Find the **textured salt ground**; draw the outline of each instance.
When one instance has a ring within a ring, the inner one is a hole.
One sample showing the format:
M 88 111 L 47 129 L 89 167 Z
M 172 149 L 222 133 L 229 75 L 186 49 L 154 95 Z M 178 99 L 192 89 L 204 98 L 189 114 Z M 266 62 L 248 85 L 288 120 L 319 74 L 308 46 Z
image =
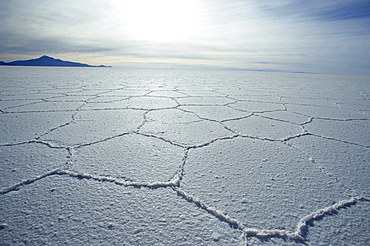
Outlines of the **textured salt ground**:
M 20 106 L 15 108 L 11 108 L 11 109 L 7 111 L 11 112 L 42 112 L 63 111 L 72 111 L 79 107 L 83 105 L 82 101 L 78 102 L 74 102 L 64 101 L 62 102 L 43 102 L 27 105 Z
M 199 96 L 198 97 L 188 98 L 177 98 L 176 101 L 181 105 L 208 105 L 215 106 L 215 105 L 219 106 L 226 105 L 230 103 L 235 102 L 235 100 L 224 97 L 219 97 L 221 96 L 216 97 L 204 96 L 203 97 Z
M 68 152 L 64 149 L 54 149 L 40 143 L 30 143 L 26 144 L 9 146 L 0 146 L 1 165 L 0 168 L 0 187 L 8 187 L 34 176 L 41 174 L 58 167 L 63 167 L 67 161 L 66 156 Z
M 24 113 L 2 114 L 0 118 L 1 126 L 1 136 L 0 141 L 2 144 L 11 143 L 15 143 L 26 142 L 38 138 L 47 133 L 52 129 L 58 128 L 60 126 L 69 123 L 73 114 L 72 112 L 50 112 L 46 113 L 38 112 L 31 113 Z
M 335 201 L 344 200 L 346 194 L 331 180 L 312 165 L 304 155 L 300 154 L 294 149 L 282 143 L 276 143 L 260 140 L 253 140 L 246 138 L 235 138 L 237 139 L 219 141 L 203 148 L 190 150 L 188 156 L 185 167 L 185 174 L 181 187 L 190 194 L 195 194 L 207 204 L 225 213 L 241 222 L 245 227 L 271 229 L 281 229 L 294 231 L 297 221 L 302 217 L 310 212 L 329 205 Z
M 285 108 L 282 104 L 276 103 L 265 102 L 245 101 L 239 101 L 232 104 L 230 104 L 230 106 L 236 109 L 243 110 L 249 112 L 260 112 L 269 111 L 284 110 Z
M 17 101 L 13 100 L 15 99 L 5 100 L 4 99 L 0 101 L 0 109 L 4 111 L 5 110 L 9 108 L 16 107 L 23 105 L 27 105 L 31 103 L 35 103 L 42 102 L 41 100 L 29 99 L 15 100 Z
M 233 135 L 233 133 L 227 130 L 219 123 L 211 121 L 203 120 L 195 116 L 194 114 L 175 109 L 167 109 L 169 110 L 151 111 L 146 114 L 146 123 L 141 127 L 139 132 L 145 134 L 151 134 L 155 136 L 164 138 L 172 142 L 182 145 L 188 145 L 188 146 L 204 144 L 212 140 Z
M 253 95 L 249 90 L 246 95 L 244 90 L 241 90 L 237 92 L 234 91 L 236 90 L 225 90 L 225 88 L 220 88 L 218 92 L 222 93 L 229 96 L 228 97 L 233 99 L 238 100 L 244 101 L 245 102 L 239 106 L 241 106 L 244 104 L 244 107 L 248 102 L 252 104 L 253 103 L 257 102 L 270 103 L 269 106 L 271 106 L 271 103 L 281 103 L 281 97 L 276 95 L 268 95 L 264 94 L 267 92 L 255 92 Z
M 150 97 L 144 97 L 134 97 L 130 98 L 128 102 L 128 106 L 129 108 L 146 109 L 157 109 L 172 108 L 176 106 L 178 106 L 177 105 L 176 101 L 171 98 Z
M 359 111 L 347 109 L 336 107 L 324 107 L 308 105 L 307 105 L 286 104 L 287 109 L 292 112 L 295 112 L 303 114 L 308 116 L 325 118 L 338 119 L 361 119 L 365 118 L 365 115 Z
M 158 90 L 156 91 L 152 91 L 146 95 L 148 95 L 149 96 L 158 97 L 162 97 L 179 98 L 186 97 L 188 96 L 184 93 L 176 91 L 166 90 Z
M 369 243 L 368 174 L 369 147 L 368 142 L 368 95 L 362 78 L 268 73 L 208 72 L 193 71 L 190 75 L 180 71 L 165 72 L 154 70 L 109 70 L 92 70 L 60 76 L 61 68 L 29 70 L 27 75 L 10 76 L 9 85 L 0 91 L 2 105 L 0 114 L 2 122 L 1 169 L 5 174 L 1 180 L 0 238 L 7 244 L 29 244 L 33 245 L 63 243 L 79 244 L 87 242 L 102 245 L 122 244 L 135 245 L 279 245 L 365 245 Z
M 295 124 L 303 124 L 309 121 L 310 121 L 310 117 L 304 116 L 300 114 L 294 113 L 287 111 L 273 111 L 275 112 L 271 112 L 257 113 L 256 115 L 264 117 L 270 119 L 279 120 L 285 122 L 289 122 Z
M 95 104 L 104 104 L 118 102 L 122 101 L 126 101 L 130 98 L 128 97 L 108 96 L 104 96 L 104 93 L 102 96 L 96 97 L 89 99 L 89 105 L 85 105 L 85 107 L 90 106 L 90 104 L 94 105 Z
M 222 121 L 230 119 L 234 119 L 248 116 L 250 114 L 248 113 L 234 109 L 228 106 L 180 106 L 179 109 L 182 109 L 188 112 L 191 112 L 195 114 L 201 118 L 217 121 Z
M 104 175 L 113 177 L 117 177 L 132 181 L 151 182 L 161 181 L 164 182 L 169 181 L 176 173 L 182 161 L 185 151 L 181 148 L 155 138 L 147 137 L 135 134 L 119 137 L 99 143 L 82 147 L 75 151 L 75 163 L 71 170 L 96 175 Z
M 128 109 L 129 103 L 128 98 L 123 98 L 119 99 L 115 98 L 115 99 L 110 98 L 104 99 L 106 97 L 99 97 L 100 101 L 103 101 L 101 102 L 94 102 L 96 101 L 91 102 L 83 107 L 84 110 L 110 110 L 115 109 L 113 110 L 124 109 Z
M 333 245 L 369 245 L 370 243 L 369 235 L 370 231 L 369 229 L 370 221 L 368 204 L 359 203 L 349 208 L 340 210 L 340 212 L 332 213 L 332 214 L 314 222 L 310 223 L 310 227 L 306 235 L 308 245 L 322 246 Z M 265 246 L 288 245 L 297 245 L 297 244 L 288 240 L 284 240 L 275 238 L 266 240 L 251 237 L 247 239 L 248 245 L 261 245 Z
M 136 110 L 128 109 L 130 110 L 120 110 L 122 111 L 112 110 L 86 111 L 78 112 L 71 123 L 71 124 L 60 128 L 42 137 L 42 139 L 60 144 L 66 146 L 71 146 L 91 143 L 119 135 L 125 133 L 134 132 L 144 119 L 144 111 Z
M 311 245 L 327 245 L 329 241 L 331 245 L 344 245 L 348 242 L 354 242 L 347 244 L 358 245 L 370 245 L 369 232 L 370 218 L 369 214 L 370 212 L 368 204 L 359 203 L 355 206 L 344 210 L 331 216 L 326 217 L 321 220 L 323 221 L 314 222 L 307 235 L 307 239 L 310 241 Z M 318 239 L 320 238 L 325 238 L 327 242 L 324 242 Z
M 104 93 L 104 97 L 131 97 L 136 96 L 138 97 L 143 96 L 150 92 L 149 90 L 145 89 L 137 89 L 133 88 L 129 89 L 125 88 L 123 89 L 115 90 L 113 91 Z
M 0 231 L 2 240 L 5 244 L 20 245 L 24 244 L 33 245 L 52 245 L 59 242 L 69 245 L 82 245 L 87 243 L 97 245 L 220 245 L 237 244 L 240 239 L 239 232 L 231 228 L 225 223 L 219 223 L 218 219 L 206 213 L 201 209 L 195 206 L 189 206 L 188 202 L 169 189 L 160 188 L 153 190 L 128 187 L 119 187 L 110 183 L 103 183 L 83 179 L 79 180 L 62 176 L 52 176 L 39 181 L 16 192 L 5 194 L 1 200 L 2 215 L 1 220 L 4 229 Z
M 365 146 L 370 146 L 370 125 L 369 121 L 363 121 L 358 120 L 348 121 L 323 120 L 318 119 L 314 119 L 309 125 L 305 126 L 306 130 L 311 133 L 330 138 L 338 139 L 349 142 Z M 349 132 L 348 129 L 352 129 Z
M 19 105 L 24 104 L 28 104 L 34 102 L 43 102 L 44 99 L 48 99 L 56 96 L 65 95 L 67 94 L 61 94 L 65 92 L 61 92 L 57 93 L 49 92 L 51 93 L 41 92 L 35 89 L 34 91 L 26 90 L 24 91 L 20 90 L 17 92 L 12 91 L 8 92 L 4 91 L 2 97 L 1 105 L 5 105 L 8 103 L 19 103 Z M 64 93 L 69 93 L 74 90 L 69 90 Z
M 265 118 L 252 115 L 252 116 L 246 118 L 229 121 L 224 122 L 224 125 L 230 129 L 242 135 L 259 138 L 263 138 L 279 140 L 283 140 L 290 136 L 300 135 L 304 133 L 302 126 L 288 122 L 284 122 Z
M 350 145 L 346 143 L 314 136 L 303 136 L 299 138 L 290 140 L 289 139 L 288 143 L 304 152 L 314 161 L 317 166 L 328 174 L 333 176 L 333 178 L 338 178 L 344 186 L 352 190 L 355 195 L 366 196 L 370 196 L 370 178 L 369 180 L 370 167 L 369 163 L 370 157 L 370 152 L 368 148 L 362 146 Z

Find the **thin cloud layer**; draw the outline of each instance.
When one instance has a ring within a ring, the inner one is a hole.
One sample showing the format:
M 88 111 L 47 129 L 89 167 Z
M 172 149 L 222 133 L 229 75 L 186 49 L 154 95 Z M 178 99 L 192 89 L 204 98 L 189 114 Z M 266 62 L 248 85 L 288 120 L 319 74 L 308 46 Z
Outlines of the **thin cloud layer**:
M 343 74 L 370 75 L 370 66 L 368 62 L 370 46 L 370 2 L 361 0 L 347 1 L 252 1 L 219 0 L 211 1 L 192 0 L 184 1 L 156 0 L 118 1 L 120 0 L 42 1 L 13 0 L 0 2 L 0 60 L 9 61 L 20 59 L 34 58 L 44 54 L 86 63 L 119 66 L 158 67 L 197 67 L 239 69 L 252 69 L 272 71 L 296 71 L 316 73 Z

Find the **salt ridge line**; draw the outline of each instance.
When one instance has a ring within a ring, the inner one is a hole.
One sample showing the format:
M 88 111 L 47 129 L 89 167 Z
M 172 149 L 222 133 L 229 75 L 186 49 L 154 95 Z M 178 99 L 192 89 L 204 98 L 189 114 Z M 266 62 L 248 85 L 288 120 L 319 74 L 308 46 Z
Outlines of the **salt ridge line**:
M 71 177 L 90 179 L 98 181 L 104 181 L 111 182 L 117 185 L 127 186 L 142 187 L 153 188 L 166 187 L 175 186 L 176 182 L 172 181 L 164 182 L 141 182 L 127 181 L 123 181 L 107 176 L 95 176 L 90 174 L 79 172 L 75 172 L 67 170 L 59 170 L 54 174 L 61 175 L 67 175 Z
M 300 219 L 294 232 L 292 232 L 285 230 L 269 230 L 249 228 L 243 230 L 244 237 L 255 237 L 263 239 L 264 238 L 269 238 L 273 237 L 286 238 L 293 240 L 297 240 L 301 242 L 306 242 L 305 235 L 307 231 L 310 223 L 338 211 L 343 208 L 349 207 L 356 204 L 359 200 L 360 201 L 370 202 L 370 197 L 353 197 L 347 200 L 340 201 L 332 205 L 316 211 Z
M 90 174 L 79 172 L 74 172 L 66 170 L 54 169 L 45 173 L 45 174 L 33 177 L 7 188 L 0 190 L 0 194 L 4 194 L 18 190 L 18 188 L 49 176 L 56 175 L 66 175 L 72 177 L 90 179 L 103 182 L 111 182 L 117 185 L 128 186 L 152 188 L 161 188 L 171 187 L 180 196 L 189 202 L 193 203 L 196 205 L 222 221 L 228 223 L 233 228 L 242 231 L 242 236 L 245 240 L 249 237 L 254 237 L 262 239 L 266 239 L 275 237 L 278 238 L 294 240 L 304 244 L 307 240 L 305 238 L 305 234 L 309 227 L 310 223 L 338 211 L 343 208 L 349 207 L 356 204 L 359 201 L 370 202 L 370 197 L 353 197 L 347 200 L 340 201 L 332 205 L 316 211 L 300 219 L 294 232 L 286 230 L 271 230 L 251 228 L 245 228 L 243 224 L 237 220 L 232 218 L 220 211 L 206 204 L 196 197 L 188 194 L 178 187 L 181 177 L 181 170 L 169 182 L 151 182 L 153 183 L 141 182 L 123 181 L 107 176 L 95 176 Z M 185 163 L 186 158 L 184 158 Z
M 178 185 L 178 180 L 175 178 L 170 181 L 166 182 L 141 182 L 125 181 L 117 179 L 107 176 L 96 176 L 89 174 L 81 172 L 75 172 L 67 170 L 55 169 L 47 172 L 41 175 L 35 176 L 28 179 L 22 181 L 14 185 L 1 190 L 0 189 L 0 194 L 5 194 L 14 191 L 23 186 L 34 182 L 42 179 L 49 176 L 58 175 L 66 175 L 72 177 L 86 179 L 90 179 L 98 181 L 102 181 L 111 182 L 117 185 L 126 186 L 142 187 L 153 188 L 166 187 L 170 187 Z
M 194 196 L 192 196 L 184 192 L 184 191 L 177 187 L 173 186 L 174 187 L 171 187 L 178 195 L 182 197 L 189 202 L 191 202 L 195 204 L 199 207 L 203 209 L 217 218 L 229 224 L 232 228 L 237 229 L 242 229 L 243 225 L 238 221 L 224 214 L 220 211 L 214 208 L 207 205 L 198 198 Z
M 22 181 L 12 186 L 0 190 L 0 194 L 4 194 L 8 193 L 12 191 L 15 191 L 22 186 L 33 183 L 34 182 L 38 180 L 40 180 L 46 177 L 51 176 L 56 174 L 61 170 L 59 169 L 53 169 L 41 175 L 36 176 Z
M 67 170 L 55 169 L 49 171 L 41 175 L 35 176 L 28 179 L 23 180 L 20 182 L 14 185 L 1 190 L 0 189 L 0 194 L 4 194 L 13 191 L 18 190 L 18 188 L 25 185 L 30 184 L 36 181 L 52 175 L 68 175 L 72 177 L 91 179 L 98 181 L 105 181 L 112 182 L 118 185 L 129 186 L 144 187 L 155 188 L 160 187 L 179 186 L 182 178 L 187 157 L 188 153 L 188 150 L 186 150 L 179 169 L 171 179 L 170 181 L 166 182 L 142 182 L 124 181 L 118 180 L 112 177 L 106 176 L 96 176 L 89 174 L 81 172 L 75 172 Z M 69 165 L 73 165 L 74 151 L 71 147 L 69 150 L 68 148 L 69 155 L 69 159 L 66 164 Z

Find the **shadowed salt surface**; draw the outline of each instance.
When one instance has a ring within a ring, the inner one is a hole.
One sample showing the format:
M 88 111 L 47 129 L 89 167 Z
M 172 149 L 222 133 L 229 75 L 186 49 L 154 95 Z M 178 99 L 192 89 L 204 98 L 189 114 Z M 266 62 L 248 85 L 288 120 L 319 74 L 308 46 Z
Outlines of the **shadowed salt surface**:
M 262 245 L 368 245 L 370 241 L 370 178 L 370 154 L 369 77 L 225 71 L 177 70 L 142 70 L 85 68 L 0 67 L 0 134 L 0 241 L 5 245 Z

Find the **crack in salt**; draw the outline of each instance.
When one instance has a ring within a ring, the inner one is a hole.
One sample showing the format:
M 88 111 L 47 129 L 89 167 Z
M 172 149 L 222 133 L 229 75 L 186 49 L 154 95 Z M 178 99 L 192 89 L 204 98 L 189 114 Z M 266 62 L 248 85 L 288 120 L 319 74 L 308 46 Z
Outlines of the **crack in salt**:
M 325 139 L 332 140 L 339 142 L 343 142 L 342 143 L 354 145 L 367 148 L 370 148 L 370 145 L 365 145 L 353 142 L 351 142 L 344 140 L 331 137 L 324 136 L 312 133 L 309 133 L 310 135 L 321 138 Z

